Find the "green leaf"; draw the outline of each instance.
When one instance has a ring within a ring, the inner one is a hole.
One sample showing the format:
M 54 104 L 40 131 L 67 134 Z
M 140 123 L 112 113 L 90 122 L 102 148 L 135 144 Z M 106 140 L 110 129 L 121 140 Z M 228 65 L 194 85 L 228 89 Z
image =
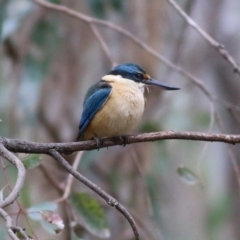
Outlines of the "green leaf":
M 61 232 L 64 228 L 64 224 L 62 218 L 56 213 L 52 211 L 42 211 L 41 214 L 43 221 L 40 222 L 43 228 L 49 232 L 49 233 L 53 234 L 57 234 Z
M 199 180 L 197 176 L 190 170 L 186 167 L 182 166 L 178 168 L 177 171 L 182 181 L 190 185 L 195 185 L 198 181 L 199 183 Z
M 79 217 L 79 224 L 81 225 L 93 235 L 99 237 L 97 238 L 105 239 L 110 237 L 110 231 L 109 231 L 105 213 L 102 207 L 97 200 L 87 193 L 80 193 L 74 192 L 76 193 L 72 193 L 71 198 L 74 207 L 75 207 L 79 214 L 78 219 Z
M 43 219 L 42 216 L 41 212 L 44 211 L 55 211 L 58 207 L 58 205 L 56 203 L 52 202 L 43 202 L 39 204 L 38 204 L 27 209 L 27 212 L 29 216 L 31 219 L 39 221 Z
M 39 204 L 31 207 L 28 210 L 27 208 L 27 212 L 30 218 L 34 220 L 39 221 L 42 226 L 45 230 L 51 234 L 55 234 L 59 233 L 64 229 L 64 225 L 63 221 L 60 216 L 56 213 L 53 211 L 56 211 L 58 207 L 58 206 L 56 203 L 52 202 L 43 202 Z
M 24 165 L 27 169 L 31 169 L 35 168 L 39 166 L 41 162 L 40 155 L 36 154 L 31 154 L 29 155 L 28 155 L 25 157 L 24 158 L 22 161 Z

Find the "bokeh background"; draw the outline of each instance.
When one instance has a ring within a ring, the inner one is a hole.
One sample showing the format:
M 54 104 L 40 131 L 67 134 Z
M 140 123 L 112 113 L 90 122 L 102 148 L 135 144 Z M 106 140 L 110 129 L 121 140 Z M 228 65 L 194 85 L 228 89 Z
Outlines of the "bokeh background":
M 224 101 L 211 101 L 193 81 L 166 65 L 127 37 L 111 28 L 95 25 L 110 52 L 111 62 L 89 25 L 80 20 L 71 18 L 66 14 L 42 8 L 33 1 L 23 0 L 0 0 L 0 24 L 1 30 L 0 59 L 0 136 L 40 142 L 64 142 L 71 141 L 76 137 L 81 114 L 84 95 L 87 89 L 109 71 L 114 63 L 135 62 L 144 67 L 151 76 L 172 85 L 182 87 L 180 91 L 169 92 L 153 89 L 147 95 L 146 110 L 142 121 L 135 133 L 165 130 L 214 132 L 239 134 L 240 126 L 239 106 L 240 96 L 240 77 L 215 49 L 183 20 L 172 6 L 165 0 L 61 0 L 51 1 L 57 4 L 61 4 L 92 17 L 105 20 L 120 26 L 170 61 L 196 77 L 209 91 L 212 96 Z M 239 146 L 228 146 L 222 143 L 209 143 L 175 140 L 136 144 L 124 147 L 113 147 L 85 153 L 78 168 L 79 171 L 120 201 L 132 214 L 140 227 L 143 239 L 164 240 L 235 240 L 240 239 L 240 186 L 237 180 L 240 176 L 236 174 L 240 160 Z M 177 3 L 210 35 L 225 46 L 235 59 L 240 60 L 240 0 L 178 0 Z M 43 171 L 47 171 L 59 184 L 63 184 L 68 174 L 49 157 L 42 156 L 41 166 L 28 171 L 24 187 L 20 195 L 19 201 L 24 209 L 45 201 L 52 201 L 61 196 Z M 68 209 L 63 202 L 57 210 L 66 223 L 65 231 L 56 236 L 50 235 L 35 221 L 29 220 L 35 234 L 40 239 L 101 239 L 90 234 L 84 228 L 80 231 L 82 238 L 76 236 L 70 226 Z M 104 209 L 111 234 L 110 239 L 134 239 L 131 228 L 127 222 L 118 212 L 99 200 Z M 6 185 L 4 172 L 8 175 L 10 183 L 14 184 L 17 171 L 11 166 L 6 169 L 0 168 L 0 190 Z M 23 213 L 16 217 L 19 207 L 15 202 L 8 210 L 13 218 L 31 234 Z M 98 197 L 80 183 L 74 182 L 74 191 L 88 192 L 98 199 Z M 1 240 L 8 239 L 4 222 L 1 218 L 0 225 Z M 67 158 L 72 161 L 73 155 Z

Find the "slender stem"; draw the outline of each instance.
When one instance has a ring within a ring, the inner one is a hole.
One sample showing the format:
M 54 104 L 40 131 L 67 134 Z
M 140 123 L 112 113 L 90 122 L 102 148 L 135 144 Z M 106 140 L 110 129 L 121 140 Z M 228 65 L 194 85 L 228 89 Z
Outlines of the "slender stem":
M 67 178 L 66 185 L 63 195 L 59 198 L 54 201 L 54 202 L 58 203 L 64 201 L 68 198 L 71 191 L 72 186 L 73 182 L 74 179 L 72 174 L 69 173 L 68 177 Z M 73 166 L 72 164 L 72 169 L 75 171 L 77 168 L 81 160 L 82 156 L 84 152 L 82 150 L 80 153 L 79 151 L 74 160 Z
M 53 149 L 51 149 L 50 151 L 49 149 L 49 154 L 57 161 L 72 175 L 77 179 L 90 188 L 106 201 L 110 206 L 114 207 L 120 212 L 121 212 L 128 221 L 130 224 L 133 230 L 136 239 L 139 240 L 140 238 L 140 234 L 137 225 L 135 221 L 131 215 L 118 201 L 92 182 L 75 170 L 73 168 L 62 156 L 59 152 Z
M 0 145 L 0 156 L 2 156 L 3 157 L 14 165 L 15 165 L 18 171 L 18 174 L 16 183 L 13 189 L 6 199 L 2 200 L 4 201 L 0 201 L 0 208 L 4 208 L 11 204 L 16 200 L 19 195 L 19 193 L 23 186 L 25 178 L 26 171 L 24 166 L 19 158 L 18 158 L 12 153 L 8 150 L 1 144 Z
M 14 226 L 13 228 L 12 220 L 10 216 L 1 208 L 0 209 L 0 216 L 6 221 L 6 225 L 7 231 L 9 235 L 12 240 L 20 240 L 15 234 L 13 230 L 14 229 L 16 228 Z M 25 236 L 25 239 L 29 239 L 28 237 L 26 238 Z M 19 231 L 20 228 L 18 228 Z M 20 229 L 23 230 L 21 232 L 24 230 Z
M 223 45 L 218 42 L 200 27 L 184 10 L 173 0 L 167 0 L 171 5 L 184 19 L 188 24 L 190 26 L 198 32 L 205 40 L 219 52 L 222 57 L 230 63 L 233 67 L 235 72 L 239 74 L 240 74 L 240 66 L 238 62 L 233 58 Z
M 19 239 L 14 233 L 12 229 L 12 220 L 10 216 L 1 208 L 0 209 L 0 215 L 6 222 L 6 226 L 8 233 L 11 238 L 11 239 L 15 240 L 19 240 Z
M 94 24 L 91 24 L 89 23 L 90 28 L 95 36 L 96 38 L 99 42 L 104 52 L 112 66 L 113 67 L 117 65 L 115 61 L 114 60 L 109 48 L 104 40 L 102 36 Z

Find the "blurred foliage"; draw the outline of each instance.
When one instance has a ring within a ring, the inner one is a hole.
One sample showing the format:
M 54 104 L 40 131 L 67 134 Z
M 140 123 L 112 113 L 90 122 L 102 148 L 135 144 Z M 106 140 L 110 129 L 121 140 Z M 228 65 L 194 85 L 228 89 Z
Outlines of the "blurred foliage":
M 51 20 L 52 19 L 46 20 L 42 20 L 37 23 L 34 28 L 32 32 L 30 37 L 35 49 L 26 57 L 26 72 L 28 72 L 28 78 L 34 81 L 39 81 L 43 80 L 48 73 L 49 68 L 54 56 L 57 54 L 61 41 L 58 29 L 59 24 L 55 19 Z
M 219 228 L 223 227 L 225 223 L 229 221 L 230 215 L 233 209 L 232 208 L 232 199 L 227 196 L 219 196 L 219 197 L 212 205 L 209 212 L 208 217 L 207 226 L 211 239 L 215 239 L 219 238 L 217 236 L 219 233 Z
M 152 132 L 159 131 L 159 124 L 157 123 L 152 122 L 148 121 L 146 121 L 141 127 L 140 132 Z
M 71 198 L 73 205 L 79 214 L 76 218 L 80 218 L 79 223 L 80 221 L 80 225 L 84 226 L 89 232 L 95 236 L 100 238 L 101 239 L 105 239 L 109 238 L 110 234 L 106 217 L 103 209 L 97 200 L 87 193 L 83 193 L 75 192 L 71 194 Z
M 39 166 L 41 163 L 40 155 L 36 154 L 31 154 L 27 156 L 22 159 L 22 161 L 26 169 L 33 169 Z
M 87 3 L 90 7 L 92 11 L 92 12 L 96 17 L 101 18 L 106 18 L 107 16 L 107 9 L 109 6 L 113 8 L 112 9 L 118 12 L 122 12 L 124 9 L 124 2 L 126 1 L 118 0 L 88 0 Z

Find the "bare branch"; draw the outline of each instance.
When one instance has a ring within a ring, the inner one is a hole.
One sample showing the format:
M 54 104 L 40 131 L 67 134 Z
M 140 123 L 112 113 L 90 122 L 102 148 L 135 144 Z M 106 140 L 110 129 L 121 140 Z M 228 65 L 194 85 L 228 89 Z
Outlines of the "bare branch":
M 121 212 L 128 221 L 130 224 L 133 230 L 136 240 L 140 240 L 140 234 L 137 226 L 135 221 L 128 211 L 115 199 L 95 184 L 75 170 L 73 168 L 62 156 L 59 152 L 54 149 L 49 149 L 49 154 L 58 162 L 72 175 L 95 192 L 107 202 L 110 206 L 114 207 L 120 212 Z
M 9 235 L 11 238 L 11 239 L 15 240 L 19 240 L 22 239 L 20 240 L 26 239 L 24 240 L 29 240 L 29 238 L 26 234 L 25 232 L 21 227 L 13 226 L 11 217 L 9 216 L 7 212 L 5 212 L 1 207 L 0 210 L 0 216 L 6 221 L 6 225 L 7 231 Z M 20 233 L 18 234 L 22 237 L 21 238 L 17 237 L 15 233 L 18 232 Z
M 75 11 L 65 6 L 54 4 L 41 0 L 34 0 L 35 2 L 45 8 L 64 13 L 68 15 L 86 23 L 90 26 L 94 25 L 92 24 L 101 25 L 107 27 L 115 31 L 120 33 L 128 38 L 133 42 L 142 48 L 147 52 L 163 63 L 170 68 L 184 76 L 200 88 L 207 97 L 211 100 L 213 99 L 213 98 L 210 93 L 204 85 L 201 80 L 197 78 L 190 73 L 184 70 L 180 67 L 174 64 L 158 53 L 152 48 L 147 44 L 139 39 L 139 38 L 135 36 L 125 29 L 110 22 L 94 18 Z
M 240 170 L 238 164 L 238 162 L 235 155 L 234 154 L 234 153 L 230 147 L 228 149 L 229 156 L 233 166 L 233 169 L 236 175 L 239 189 L 240 190 Z M 240 191 L 238 192 L 240 193 Z
M 102 36 L 98 30 L 95 25 L 91 24 L 89 24 L 90 28 L 95 36 L 96 38 L 99 42 L 104 52 L 112 66 L 113 67 L 117 65 L 113 58 L 109 48 L 104 40 Z
M 43 174 L 46 179 L 48 179 L 49 182 L 54 186 L 57 191 L 61 193 L 63 192 L 63 188 L 56 179 L 55 179 L 53 174 L 49 174 L 51 173 L 41 164 L 40 166 L 39 164 L 39 167 Z
M 22 206 L 21 205 L 17 199 L 16 202 L 19 208 L 19 213 L 17 214 L 23 213 L 25 219 L 32 234 L 35 238 L 35 240 L 39 240 L 38 239 L 34 232 L 26 215 L 26 213 Z M 11 190 L 13 190 L 9 181 L 8 176 L 5 170 L 6 170 L 6 167 L 2 158 L 1 160 L 0 158 L 2 167 L 4 170 L 4 176 L 8 186 L 11 192 L 13 191 Z M 17 224 L 17 220 L 16 218 L 16 222 Z
M 233 58 L 223 45 L 219 43 L 207 33 L 197 25 L 197 24 L 191 17 L 187 15 L 187 13 L 183 11 L 179 5 L 173 0 L 167 0 L 174 8 L 185 20 L 189 25 L 193 28 L 212 46 L 219 52 L 224 59 L 226 59 L 233 67 L 235 73 L 236 71 L 239 75 L 240 73 L 240 66 L 238 62 Z
M 0 202 L 0 208 L 4 208 L 9 205 L 11 204 L 16 200 L 19 195 L 19 193 L 23 186 L 25 178 L 25 174 L 26 174 L 25 168 L 20 159 L 16 157 L 13 153 L 9 152 L 1 143 L 0 146 L 0 156 L 2 156 L 3 157 L 14 165 L 15 165 L 18 171 L 18 174 L 16 183 L 13 189 L 7 198 Z
M 74 179 L 72 174 L 69 174 L 66 182 L 66 186 L 63 194 L 60 198 L 56 199 L 55 202 L 58 203 L 66 200 L 68 197 L 71 191 L 71 189 L 73 182 Z M 82 156 L 84 152 L 82 150 L 80 153 L 79 151 L 74 160 L 73 166 L 72 164 L 72 169 L 75 171 L 77 168 L 81 160 Z
M 56 143 L 40 143 L 4 138 L 0 137 L 0 142 L 9 150 L 13 152 L 34 153 L 48 154 L 50 150 L 54 149 L 60 152 L 60 153 L 69 154 L 76 151 L 90 150 L 118 145 L 124 145 L 125 143 L 124 139 L 120 137 L 110 138 L 101 138 L 101 146 L 97 146 L 96 140 L 91 140 L 78 142 Z M 186 132 L 163 131 L 159 132 L 146 133 L 135 135 L 129 135 L 127 144 L 131 144 L 141 142 L 148 142 L 162 140 L 171 140 L 175 139 L 182 140 L 205 141 L 210 142 L 219 142 L 231 144 L 236 144 L 240 143 L 240 135 L 222 134 L 211 133 L 195 132 Z
M 13 230 L 12 220 L 10 216 L 1 208 L 0 209 L 0 216 L 6 221 L 6 225 L 7 231 L 12 240 L 19 240 L 19 239 L 15 234 Z

